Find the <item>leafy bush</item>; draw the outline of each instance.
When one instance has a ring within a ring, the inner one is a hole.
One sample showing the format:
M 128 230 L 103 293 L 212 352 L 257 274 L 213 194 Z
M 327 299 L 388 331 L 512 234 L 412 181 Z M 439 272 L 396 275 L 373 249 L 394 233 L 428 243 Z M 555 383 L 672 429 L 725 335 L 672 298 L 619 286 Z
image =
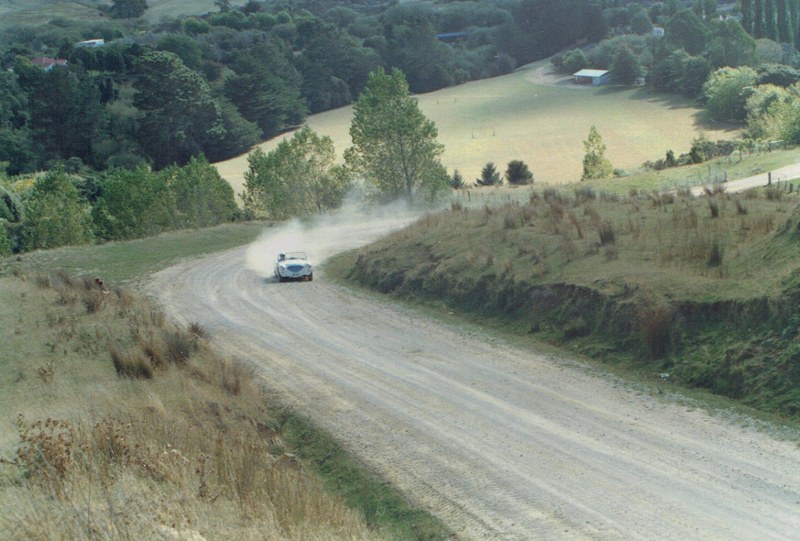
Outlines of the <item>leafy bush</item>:
M 525 162 L 518 160 L 513 160 L 508 163 L 507 169 L 505 173 L 505 177 L 509 184 L 516 185 L 527 185 L 533 183 L 533 175 L 530 171 L 527 164 Z

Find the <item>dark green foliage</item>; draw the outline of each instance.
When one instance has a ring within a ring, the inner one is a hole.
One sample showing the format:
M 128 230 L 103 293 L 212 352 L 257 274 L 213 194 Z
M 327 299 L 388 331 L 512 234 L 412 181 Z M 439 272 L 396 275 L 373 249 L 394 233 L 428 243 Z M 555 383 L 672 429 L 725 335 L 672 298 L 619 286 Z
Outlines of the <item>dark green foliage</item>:
M 758 67 L 757 71 L 758 75 L 758 84 L 771 84 L 782 87 L 788 87 L 800 81 L 800 70 L 793 67 L 781 64 L 765 64 Z
M 186 163 L 191 156 L 204 152 L 213 159 L 219 157 L 218 149 L 226 135 L 220 104 L 213 96 L 207 82 L 198 74 L 187 67 L 178 56 L 166 51 L 145 53 L 138 61 L 136 67 L 136 78 L 133 84 L 137 92 L 132 103 L 143 113 L 140 131 L 141 143 L 159 168 L 174 163 Z
M 259 126 L 264 136 L 274 135 L 287 127 L 299 124 L 306 117 L 306 107 L 301 99 L 299 90 L 301 77 L 280 47 L 270 42 L 247 51 L 234 54 L 230 65 L 236 74 L 225 79 L 224 93 L 239 110 L 243 117 Z
M 642 35 L 647 34 L 653 30 L 653 24 L 647 12 L 643 10 L 638 12 L 631 18 L 630 27 L 634 33 Z
M 576 49 L 569 52 L 564 55 L 562 65 L 564 73 L 572 74 L 585 68 L 589 67 L 589 61 L 581 49 Z
M 705 49 L 708 31 L 702 20 L 691 10 L 685 9 L 678 12 L 670 18 L 666 25 L 666 38 L 677 46 L 683 48 L 691 55 L 697 55 Z
M 621 46 L 614 56 L 610 68 L 610 74 L 613 82 L 624 85 L 631 85 L 635 83 L 641 75 L 643 70 L 632 50 L 626 46 Z
M 148 7 L 146 0 L 112 0 L 112 5 L 110 9 L 111 18 L 136 18 L 140 17 L 144 14 Z
M 503 180 L 494 163 L 488 161 L 482 169 L 480 177 L 475 181 L 478 186 L 499 186 L 503 184 Z
M 514 185 L 528 185 L 533 183 L 533 174 L 529 169 L 528 165 L 524 162 L 519 160 L 511 160 L 508 164 L 505 174 L 505 178 L 508 183 Z
M 756 46 L 755 40 L 748 34 L 737 21 L 731 20 L 715 21 L 712 27 L 712 35 L 708 49 L 708 56 L 712 64 L 716 67 L 728 66 L 735 67 L 754 63 Z
M 387 45 L 386 58 L 388 65 L 396 67 L 406 74 L 410 90 L 414 92 L 426 92 L 462 81 L 466 78 L 465 73 L 456 78 L 456 68 L 453 61 L 452 49 L 448 46 L 436 39 L 436 29 L 433 22 L 433 10 L 422 4 L 400 4 L 386 11 L 382 18 Z
M 458 169 L 455 169 L 450 179 L 450 186 L 454 189 L 462 189 L 466 187 L 466 184 L 462 174 Z

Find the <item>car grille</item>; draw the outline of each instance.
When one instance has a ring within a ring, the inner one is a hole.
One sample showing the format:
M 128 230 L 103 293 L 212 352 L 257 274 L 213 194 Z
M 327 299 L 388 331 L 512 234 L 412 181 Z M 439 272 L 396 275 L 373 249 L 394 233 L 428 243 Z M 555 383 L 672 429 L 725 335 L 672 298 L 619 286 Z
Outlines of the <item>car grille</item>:
M 303 265 L 288 265 L 287 268 L 289 271 L 294 272 L 299 272 L 303 270 Z

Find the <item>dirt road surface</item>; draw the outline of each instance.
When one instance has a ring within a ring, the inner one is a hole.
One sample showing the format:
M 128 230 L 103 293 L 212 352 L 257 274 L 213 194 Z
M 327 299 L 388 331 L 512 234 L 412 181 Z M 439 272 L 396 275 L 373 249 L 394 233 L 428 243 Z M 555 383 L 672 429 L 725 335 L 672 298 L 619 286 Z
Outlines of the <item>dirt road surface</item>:
M 800 178 L 800 164 L 794 163 L 775 170 L 770 173 L 763 173 L 735 180 L 728 181 L 724 184 L 726 192 L 740 192 L 754 188 L 767 186 L 770 178 L 775 183 L 790 181 Z M 696 186 L 691 188 L 692 194 L 696 196 L 704 194 L 705 186 Z
M 327 222 L 323 227 L 270 229 L 262 239 L 249 247 L 186 262 L 155 275 L 150 288 L 177 321 L 202 323 L 226 354 L 255 363 L 274 392 L 317 421 L 416 502 L 432 510 L 456 531 L 459 539 L 529 540 L 534 539 L 798 539 L 800 535 L 800 453 L 797 440 L 776 438 L 731 415 L 709 414 L 679 401 L 656 398 L 581 362 L 519 348 L 465 326 L 439 322 L 406 308 L 328 283 L 318 270 L 313 282 L 278 283 L 271 278 L 273 257 L 280 250 L 305 249 L 316 262 L 344 248 L 360 245 L 413 219 L 410 215 L 388 215 Z

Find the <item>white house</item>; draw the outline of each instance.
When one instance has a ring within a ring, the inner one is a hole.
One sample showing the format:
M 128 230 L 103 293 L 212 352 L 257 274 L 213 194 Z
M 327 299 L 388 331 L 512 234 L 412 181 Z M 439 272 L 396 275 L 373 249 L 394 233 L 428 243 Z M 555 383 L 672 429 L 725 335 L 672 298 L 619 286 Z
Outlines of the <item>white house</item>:
M 611 82 L 610 75 L 608 70 L 587 69 L 583 69 L 573 74 L 573 77 L 575 84 L 599 86 L 608 84 Z

